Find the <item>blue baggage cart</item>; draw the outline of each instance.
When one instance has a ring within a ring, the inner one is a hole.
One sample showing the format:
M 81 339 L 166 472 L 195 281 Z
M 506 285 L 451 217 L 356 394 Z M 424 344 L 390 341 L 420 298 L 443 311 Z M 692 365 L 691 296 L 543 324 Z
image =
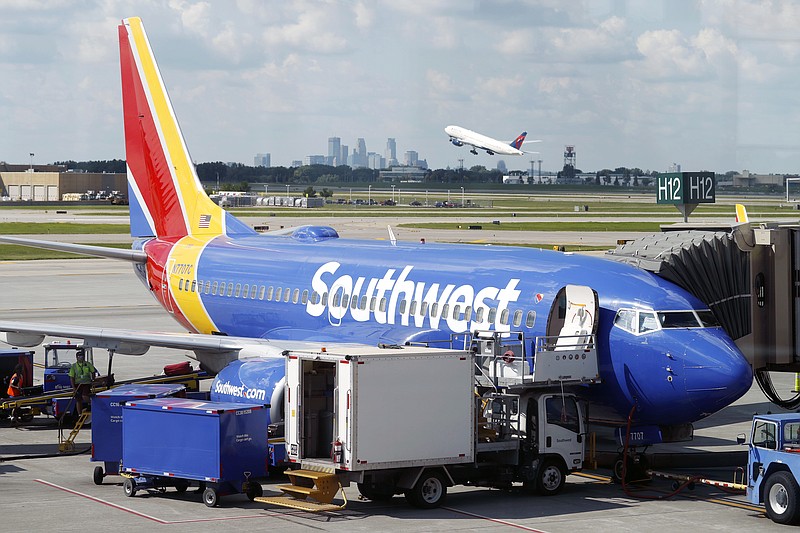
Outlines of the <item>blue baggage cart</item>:
M 163 490 L 167 487 L 174 487 L 179 491 L 185 491 L 191 482 L 196 482 L 203 491 L 203 502 L 210 507 L 216 506 L 221 496 L 243 492 L 251 500 L 262 495 L 262 487 L 255 479 L 267 477 L 268 449 L 268 406 L 227 402 L 213 402 L 176 398 L 158 398 L 128 402 L 123 407 L 123 444 L 122 475 L 126 477 L 123 487 L 126 496 L 134 496 L 139 489 Z
M 100 485 L 106 475 L 119 475 L 119 464 L 122 459 L 122 404 L 126 401 L 140 400 L 153 398 L 181 396 L 185 394 L 185 386 L 172 384 L 131 384 L 121 386 L 98 393 L 92 399 L 92 453 L 91 462 L 104 462 L 104 467 L 96 466 L 93 472 L 94 483 Z

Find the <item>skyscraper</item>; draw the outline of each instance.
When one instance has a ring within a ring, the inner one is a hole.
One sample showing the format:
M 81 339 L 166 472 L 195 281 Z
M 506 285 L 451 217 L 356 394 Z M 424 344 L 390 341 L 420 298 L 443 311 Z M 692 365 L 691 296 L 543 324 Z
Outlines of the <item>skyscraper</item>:
M 396 148 L 396 143 L 395 138 L 387 138 L 385 153 L 385 157 L 387 166 L 397 165 Z
M 271 153 L 258 153 L 254 158 L 254 166 L 259 167 L 271 167 Z
M 338 137 L 328 137 L 328 146 L 327 163 L 328 165 L 337 166 L 342 164 L 346 164 L 346 161 L 343 162 L 341 156 L 342 153 L 341 148 L 341 139 Z
M 419 160 L 419 156 L 418 152 L 411 150 L 405 152 L 405 165 L 410 166 L 417 166 Z

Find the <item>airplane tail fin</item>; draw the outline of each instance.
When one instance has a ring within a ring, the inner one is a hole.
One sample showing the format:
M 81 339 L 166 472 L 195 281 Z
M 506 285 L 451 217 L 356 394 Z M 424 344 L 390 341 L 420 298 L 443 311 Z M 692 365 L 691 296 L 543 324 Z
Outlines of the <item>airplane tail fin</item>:
M 526 131 L 523 131 L 514 141 L 509 144 L 514 148 L 518 150 L 520 150 L 525 140 L 527 133 Z
M 222 235 L 253 235 L 255 231 L 223 210 L 206 195 L 197 175 L 140 18 L 134 17 L 123 20 L 119 27 L 120 60 L 125 139 L 132 235 L 138 237 L 169 237 Z
M 741 204 L 736 204 L 736 222 L 744 223 L 748 223 L 749 221 L 745 206 Z

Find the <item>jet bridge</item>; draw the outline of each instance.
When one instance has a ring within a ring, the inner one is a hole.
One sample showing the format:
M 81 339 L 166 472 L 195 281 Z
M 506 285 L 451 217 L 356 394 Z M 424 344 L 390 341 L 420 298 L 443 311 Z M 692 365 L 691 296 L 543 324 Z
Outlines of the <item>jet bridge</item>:
M 709 306 L 715 316 L 753 366 L 757 382 L 770 400 L 780 406 L 793 409 L 800 406 L 800 393 L 790 399 L 781 399 L 774 390 L 769 375 L 769 371 L 800 372 L 800 225 L 744 223 L 727 227 L 694 227 L 682 224 L 662 228 L 662 233 L 625 243 L 608 252 L 608 258 L 628 263 L 656 274 L 684 288 Z

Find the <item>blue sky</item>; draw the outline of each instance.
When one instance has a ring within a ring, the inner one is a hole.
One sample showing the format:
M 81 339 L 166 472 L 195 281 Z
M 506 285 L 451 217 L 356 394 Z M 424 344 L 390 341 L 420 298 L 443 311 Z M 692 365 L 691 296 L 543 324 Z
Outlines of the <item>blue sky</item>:
M 625 166 L 664 171 L 677 162 L 686 170 L 747 170 L 760 173 L 800 173 L 800 3 L 787 1 L 711 0 L 600 0 L 594 1 L 532 0 L 329 1 L 57 0 L 0 0 L 0 161 L 28 164 L 31 151 L 35 162 L 124 158 L 119 80 L 117 26 L 121 17 L 141 16 L 194 161 L 235 161 L 251 165 L 256 152 L 270 152 L 274 165 L 287 165 L 310 154 L 327 154 L 327 137 L 336 136 L 352 148 L 364 136 L 369 151 L 384 152 L 387 137 L 396 137 L 398 153 L 414 149 L 434 168 L 480 165 L 494 168 L 497 158 L 449 145 L 442 128 L 454 123 L 497 138 L 511 140 L 523 129 L 544 142 L 526 148 L 539 150 L 543 171 L 560 169 L 565 145 L 575 145 L 578 168 L 588 171 Z M 509 169 L 530 169 L 530 158 L 505 158 Z

